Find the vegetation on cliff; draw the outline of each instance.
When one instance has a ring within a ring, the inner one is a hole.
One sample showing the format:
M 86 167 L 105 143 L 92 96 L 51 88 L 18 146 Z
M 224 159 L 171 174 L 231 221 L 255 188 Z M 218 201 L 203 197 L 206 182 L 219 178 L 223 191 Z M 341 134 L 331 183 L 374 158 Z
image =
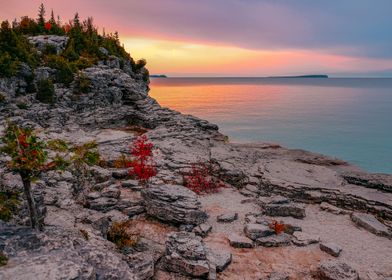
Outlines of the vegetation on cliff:
M 75 73 L 96 63 L 101 60 L 106 60 L 111 56 L 115 56 L 119 58 L 130 62 L 133 71 L 136 72 L 145 66 L 146 62 L 144 59 L 135 62 L 120 43 L 119 36 L 117 32 L 105 34 L 99 34 L 96 25 L 94 27 L 93 18 L 89 17 L 85 20 L 80 19 L 77 12 L 73 19 L 65 23 L 62 23 L 59 16 L 55 17 L 52 10 L 50 19 L 45 18 L 46 13 L 45 8 L 42 4 L 40 5 L 37 19 L 33 19 L 26 16 L 22 17 L 19 21 L 15 19 L 11 24 L 8 20 L 1 22 L 0 37 L 0 77 L 10 77 L 17 74 L 21 67 L 21 63 L 25 63 L 30 67 L 34 69 L 38 66 L 47 66 L 57 70 L 55 81 L 68 85 L 72 82 Z M 51 35 L 67 36 L 68 40 L 64 49 L 59 54 L 57 49 L 53 46 L 48 44 L 43 51 L 38 51 L 29 42 L 28 36 Z

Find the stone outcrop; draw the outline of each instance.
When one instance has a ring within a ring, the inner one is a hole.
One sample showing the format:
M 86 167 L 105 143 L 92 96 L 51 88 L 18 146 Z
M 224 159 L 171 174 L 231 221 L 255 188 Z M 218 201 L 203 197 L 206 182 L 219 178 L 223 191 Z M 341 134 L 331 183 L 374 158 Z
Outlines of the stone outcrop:
M 184 232 L 169 234 L 166 244 L 166 253 L 162 260 L 162 266 L 169 271 L 187 275 L 193 277 L 202 278 L 206 279 L 207 277 L 211 278 L 211 273 L 213 276 L 217 272 L 223 271 L 231 261 L 231 254 L 226 252 L 220 252 L 212 251 L 206 248 L 201 238 L 192 233 Z
M 338 245 L 334 243 L 330 242 L 322 242 L 324 243 L 320 243 L 320 249 L 325 252 L 335 257 L 338 257 L 340 254 L 342 250 L 342 248 Z
M 65 48 L 67 44 L 68 40 L 68 36 L 48 35 L 37 35 L 39 36 L 34 36 L 28 37 L 28 39 L 32 45 L 33 44 L 39 51 L 43 52 L 48 47 L 46 46 L 51 46 L 55 49 L 57 54 L 61 53 Z
M 145 200 L 146 210 L 148 214 L 163 221 L 178 224 L 184 224 L 199 225 L 206 221 L 208 215 L 201 209 L 201 205 L 197 198 L 196 194 L 182 186 L 174 185 L 161 185 L 159 186 L 151 186 L 142 191 L 142 196 Z

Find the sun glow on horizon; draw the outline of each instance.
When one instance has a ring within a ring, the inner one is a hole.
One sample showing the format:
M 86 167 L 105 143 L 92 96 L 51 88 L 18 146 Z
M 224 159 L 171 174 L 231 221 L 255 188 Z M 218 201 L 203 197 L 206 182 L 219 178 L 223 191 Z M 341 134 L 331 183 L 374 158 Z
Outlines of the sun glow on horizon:
M 392 61 L 383 59 L 362 58 L 324 53 L 320 51 L 301 50 L 253 50 L 229 46 L 215 45 L 211 44 L 137 37 L 122 37 L 121 41 L 134 59 L 146 58 L 148 65 L 151 74 L 166 74 L 170 76 L 259 76 L 286 75 L 317 74 L 328 74 L 332 73 L 356 71 L 360 69 L 374 70 L 389 67 Z

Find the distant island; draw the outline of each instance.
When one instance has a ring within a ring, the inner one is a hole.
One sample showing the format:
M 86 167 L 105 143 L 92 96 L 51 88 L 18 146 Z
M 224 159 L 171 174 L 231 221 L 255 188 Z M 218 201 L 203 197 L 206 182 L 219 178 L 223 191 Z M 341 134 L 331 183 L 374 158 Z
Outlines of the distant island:
M 324 74 L 322 75 L 307 75 L 291 76 L 272 76 L 266 78 L 328 78 L 328 75 L 324 75 Z
M 148 77 L 153 78 L 167 78 L 167 75 L 160 74 L 162 75 L 151 75 Z

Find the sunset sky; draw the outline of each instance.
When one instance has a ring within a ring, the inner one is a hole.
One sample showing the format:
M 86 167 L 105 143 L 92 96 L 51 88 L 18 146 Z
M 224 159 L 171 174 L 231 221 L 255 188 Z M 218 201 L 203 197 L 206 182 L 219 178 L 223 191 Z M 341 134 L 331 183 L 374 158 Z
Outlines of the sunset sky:
M 0 0 L 0 20 L 12 19 L 27 15 L 35 18 L 39 4 L 43 2 L 49 15 L 51 10 L 60 15 L 62 20 L 71 19 L 77 10 L 81 17 L 93 16 L 95 23 L 101 30 L 104 26 L 107 32 L 118 30 L 122 42 L 135 59 L 146 58 L 151 73 L 173 76 L 262 76 L 281 75 L 326 74 L 333 76 L 392 76 L 392 0 L 336 0 L 326 1 L 304 0 L 193 0 L 110 0 L 75 0 L 49 1 Z

